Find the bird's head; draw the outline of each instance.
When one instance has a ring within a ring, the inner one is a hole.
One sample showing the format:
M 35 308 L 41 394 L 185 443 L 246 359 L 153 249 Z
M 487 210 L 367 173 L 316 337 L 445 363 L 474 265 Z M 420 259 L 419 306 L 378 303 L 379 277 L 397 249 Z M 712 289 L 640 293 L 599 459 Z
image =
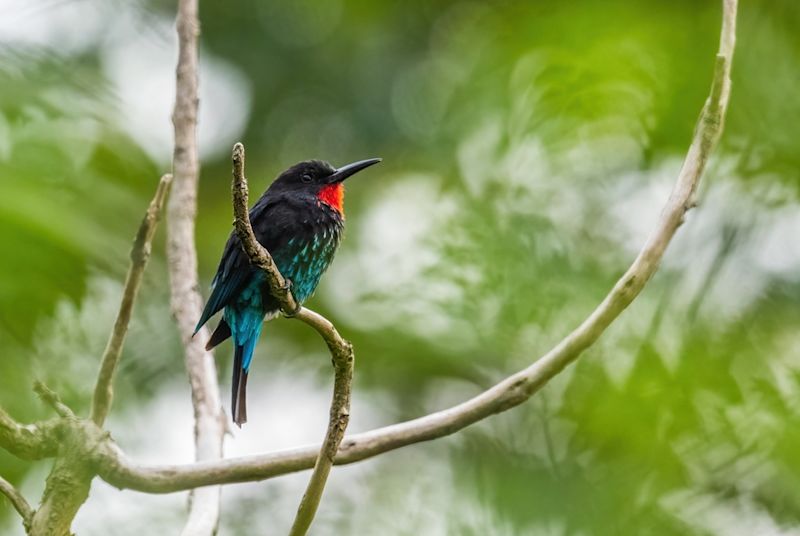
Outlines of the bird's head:
M 299 194 L 312 195 L 343 214 L 344 181 L 356 173 L 381 161 L 380 157 L 359 161 L 337 168 L 327 162 L 319 160 L 304 161 L 294 165 L 279 175 L 270 187 L 270 191 L 295 192 Z

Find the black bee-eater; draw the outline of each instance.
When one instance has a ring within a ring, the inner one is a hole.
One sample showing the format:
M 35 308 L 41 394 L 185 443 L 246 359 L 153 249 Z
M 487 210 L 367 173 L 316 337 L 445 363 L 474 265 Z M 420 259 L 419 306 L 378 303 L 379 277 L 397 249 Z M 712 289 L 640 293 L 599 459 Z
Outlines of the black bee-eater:
M 299 163 L 280 174 L 251 209 L 249 215 L 256 238 L 271 254 L 280 272 L 291 284 L 291 290 L 297 302 L 301 304 L 311 296 L 332 259 L 342 237 L 344 226 L 344 180 L 358 172 L 381 161 L 377 158 L 357 162 L 335 169 L 328 162 L 313 160 Z M 264 273 L 251 265 L 236 233 L 232 232 L 225 246 L 219 266 L 212 283 L 212 291 L 195 331 L 199 330 L 215 313 L 224 309 L 223 316 L 205 347 L 211 349 L 229 337 L 233 336 L 234 354 L 231 407 L 233 420 L 239 426 L 246 422 L 246 385 L 253 352 L 264 322 L 279 314 L 279 304 L 271 295 Z

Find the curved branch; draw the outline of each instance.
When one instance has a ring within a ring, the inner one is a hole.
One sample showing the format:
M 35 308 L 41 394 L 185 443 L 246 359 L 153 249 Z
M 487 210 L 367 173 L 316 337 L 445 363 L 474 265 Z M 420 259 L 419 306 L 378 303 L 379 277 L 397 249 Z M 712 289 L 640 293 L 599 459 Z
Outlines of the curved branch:
M 302 536 L 308 531 L 318 508 L 328 477 L 349 422 L 351 391 L 354 363 L 354 353 L 352 345 L 342 338 L 331 322 L 319 314 L 300 306 L 295 300 L 285 279 L 280 273 L 268 251 L 259 243 L 253 232 L 248 211 L 248 201 L 249 191 L 244 172 L 245 154 L 243 144 L 236 143 L 232 152 L 233 168 L 232 192 L 236 231 L 241 243 L 251 262 L 266 272 L 272 294 L 280 303 L 283 312 L 304 322 L 316 330 L 325 341 L 331 354 L 334 368 L 334 386 L 328 426 L 322 446 L 317 455 L 313 471 L 290 532 L 290 536 Z
M 222 445 L 226 427 L 219 394 L 217 375 L 213 355 L 204 348 L 209 332 L 204 328 L 193 338 L 193 331 L 202 311 L 202 299 L 198 291 L 199 286 L 195 242 L 195 224 L 199 168 L 196 132 L 198 105 L 198 41 L 199 28 L 197 0 L 178 0 L 176 23 L 179 47 L 176 74 L 176 97 L 173 116 L 175 142 L 173 157 L 174 184 L 168 207 L 168 230 L 167 253 L 169 268 L 172 309 L 184 347 L 186 367 L 191 387 L 195 424 L 195 459 L 200 460 L 214 460 L 222 458 Z M 193 491 L 189 516 L 183 531 L 184 536 L 209 536 L 216 533 L 219 518 L 220 488 L 213 487 Z
M 346 343 L 334 349 L 329 345 L 333 357 L 334 375 L 334 386 L 327 431 L 321 448 L 317 456 L 313 471 L 302 499 L 294 522 L 290 532 L 290 536 L 302 536 L 306 534 L 313 520 L 317 510 L 331 469 L 335 461 L 349 421 L 352 382 L 354 367 L 354 354 L 352 345 Z M 307 315 L 317 314 L 304 309 L 302 312 Z
M 99 426 L 103 425 L 109 413 L 113 398 L 113 379 L 122 351 L 136 298 L 140 287 L 144 271 L 150 257 L 152 242 L 163 205 L 172 180 L 172 175 L 167 174 L 161 178 L 155 194 L 143 218 L 134 241 L 130 256 L 131 262 L 126 278 L 121 302 L 115 323 L 105 349 L 94 392 L 91 411 L 91 420 Z
M 1 477 L 0 478 L 0 492 L 8 498 L 14 508 L 22 518 L 26 531 L 29 530 L 31 521 L 33 514 L 33 510 L 27 501 L 17 489 L 9 482 Z
M 405 446 L 449 435 L 494 414 L 505 411 L 524 402 L 597 340 L 600 336 L 641 291 L 656 270 L 670 241 L 693 203 L 694 192 L 710 155 L 722 132 L 730 89 L 730 74 L 735 38 L 736 0 L 723 0 L 723 19 L 719 52 L 716 58 L 714 78 L 710 95 L 701 113 L 693 139 L 673 190 L 652 233 L 631 266 L 588 318 L 551 350 L 527 368 L 507 378 L 481 394 L 459 405 L 416 419 L 344 438 L 336 457 L 336 464 L 352 463 Z M 154 493 L 166 493 L 208 485 L 255 481 L 310 468 L 314 464 L 319 448 L 312 446 L 259 455 L 187 465 L 146 467 L 133 464 L 112 445 L 101 453 L 99 475 L 114 486 Z

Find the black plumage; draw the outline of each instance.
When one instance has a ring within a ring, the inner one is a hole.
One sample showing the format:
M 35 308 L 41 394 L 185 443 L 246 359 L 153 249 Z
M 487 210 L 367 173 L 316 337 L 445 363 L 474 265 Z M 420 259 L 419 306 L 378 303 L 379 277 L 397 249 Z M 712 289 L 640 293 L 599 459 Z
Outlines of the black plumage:
M 278 177 L 250 210 L 250 218 L 256 238 L 269 251 L 282 275 L 290 281 L 293 296 L 301 304 L 312 295 L 333 257 L 342 237 L 344 225 L 343 198 L 343 180 L 380 160 L 372 159 L 358 162 L 336 169 L 326 162 L 313 160 L 299 163 L 285 171 Z M 234 366 L 232 384 L 232 418 L 239 426 L 246 421 L 246 384 L 254 348 L 264 320 L 276 316 L 280 306 L 271 295 L 263 273 L 251 264 L 236 234 L 232 232 L 226 244 L 212 286 L 212 291 L 197 326 L 197 331 L 217 312 L 224 310 L 223 317 L 207 343 L 209 350 L 231 336 L 234 343 Z

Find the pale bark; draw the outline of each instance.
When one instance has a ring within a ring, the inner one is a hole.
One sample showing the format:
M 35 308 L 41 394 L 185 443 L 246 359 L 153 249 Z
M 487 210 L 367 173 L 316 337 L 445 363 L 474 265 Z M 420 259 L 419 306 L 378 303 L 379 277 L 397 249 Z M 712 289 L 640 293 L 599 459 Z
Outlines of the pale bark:
M 195 422 L 195 460 L 201 461 L 222 459 L 223 437 L 226 431 L 225 419 L 220 400 L 217 374 L 212 353 L 204 348 L 209 333 L 203 328 L 193 337 L 194 329 L 202 310 L 202 298 L 198 290 L 199 284 L 195 243 L 195 225 L 199 171 L 199 165 L 196 136 L 198 105 L 198 40 L 199 28 L 197 0 L 179 0 L 176 22 L 179 46 L 178 62 L 176 72 L 176 98 L 173 115 L 175 143 L 173 157 L 174 184 L 167 211 L 167 253 L 170 281 L 172 310 L 184 348 L 185 363 L 191 388 Z M 221 491 L 219 487 L 209 487 L 192 491 L 189 516 L 183 532 L 184 536 L 204 536 L 214 534 L 218 525 Z

